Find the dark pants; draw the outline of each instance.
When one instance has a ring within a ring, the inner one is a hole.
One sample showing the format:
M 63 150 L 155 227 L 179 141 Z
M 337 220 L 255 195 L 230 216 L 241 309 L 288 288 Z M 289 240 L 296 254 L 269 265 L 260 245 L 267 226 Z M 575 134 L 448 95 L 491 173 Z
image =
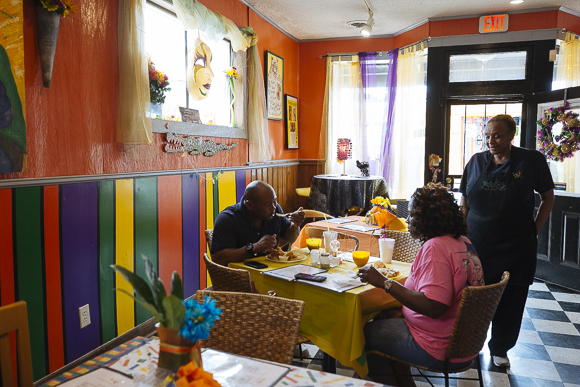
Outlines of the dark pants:
M 504 292 L 492 321 L 492 325 L 491 338 L 488 344 L 491 356 L 507 357 L 507 351 L 515 346 L 518 338 L 529 287 L 529 285 L 508 285 Z

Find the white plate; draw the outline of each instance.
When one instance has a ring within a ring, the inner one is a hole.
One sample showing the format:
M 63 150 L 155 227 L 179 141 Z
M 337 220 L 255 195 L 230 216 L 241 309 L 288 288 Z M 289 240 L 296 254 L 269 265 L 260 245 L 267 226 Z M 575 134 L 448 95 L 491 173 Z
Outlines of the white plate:
M 266 255 L 266 260 L 268 261 L 280 263 L 294 263 L 303 261 L 307 259 L 307 255 L 305 255 L 301 253 L 293 253 L 297 256 L 303 258 L 292 260 L 288 260 L 284 261 L 271 259 L 267 256 Z

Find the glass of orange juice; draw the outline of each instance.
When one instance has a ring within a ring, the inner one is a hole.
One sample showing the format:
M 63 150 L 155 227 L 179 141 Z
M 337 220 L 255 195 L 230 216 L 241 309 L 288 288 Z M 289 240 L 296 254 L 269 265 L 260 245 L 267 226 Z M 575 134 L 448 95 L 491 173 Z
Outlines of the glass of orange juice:
M 366 251 L 362 251 L 358 250 L 353 252 L 352 255 L 354 263 L 356 264 L 358 268 L 365 266 L 368 262 L 370 254 L 370 252 Z

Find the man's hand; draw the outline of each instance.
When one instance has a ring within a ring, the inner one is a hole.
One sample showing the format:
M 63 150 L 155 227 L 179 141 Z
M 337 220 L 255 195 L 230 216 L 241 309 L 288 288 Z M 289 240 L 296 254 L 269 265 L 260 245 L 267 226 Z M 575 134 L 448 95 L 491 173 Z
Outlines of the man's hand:
M 304 221 L 305 219 L 305 212 L 304 212 L 302 207 L 301 206 L 298 210 L 287 215 L 288 219 L 297 226 L 300 227 Z
M 276 234 L 272 235 L 265 235 L 257 242 L 253 244 L 253 252 L 258 255 L 264 255 L 272 251 L 277 245 L 277 238 L 276 240 L 277 235 Z

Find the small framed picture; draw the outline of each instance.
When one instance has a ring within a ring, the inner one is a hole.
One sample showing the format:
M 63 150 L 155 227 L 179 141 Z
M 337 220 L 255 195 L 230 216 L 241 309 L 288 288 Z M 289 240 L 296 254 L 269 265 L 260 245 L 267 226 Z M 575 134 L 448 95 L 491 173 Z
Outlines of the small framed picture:
M 265 51 L 265 78 L 266 94 L 267 116 L 268 119 L 277 120 L 283 120 L 284 118 L 283 104 L 284 88 L 284 59 L 278 56 L 269 51 Z
M 288 149 L 299 149 L 298 112 L 298 101 L 296 97 L 286 94 L 284 106 L 285 106 L 286 147 Z

